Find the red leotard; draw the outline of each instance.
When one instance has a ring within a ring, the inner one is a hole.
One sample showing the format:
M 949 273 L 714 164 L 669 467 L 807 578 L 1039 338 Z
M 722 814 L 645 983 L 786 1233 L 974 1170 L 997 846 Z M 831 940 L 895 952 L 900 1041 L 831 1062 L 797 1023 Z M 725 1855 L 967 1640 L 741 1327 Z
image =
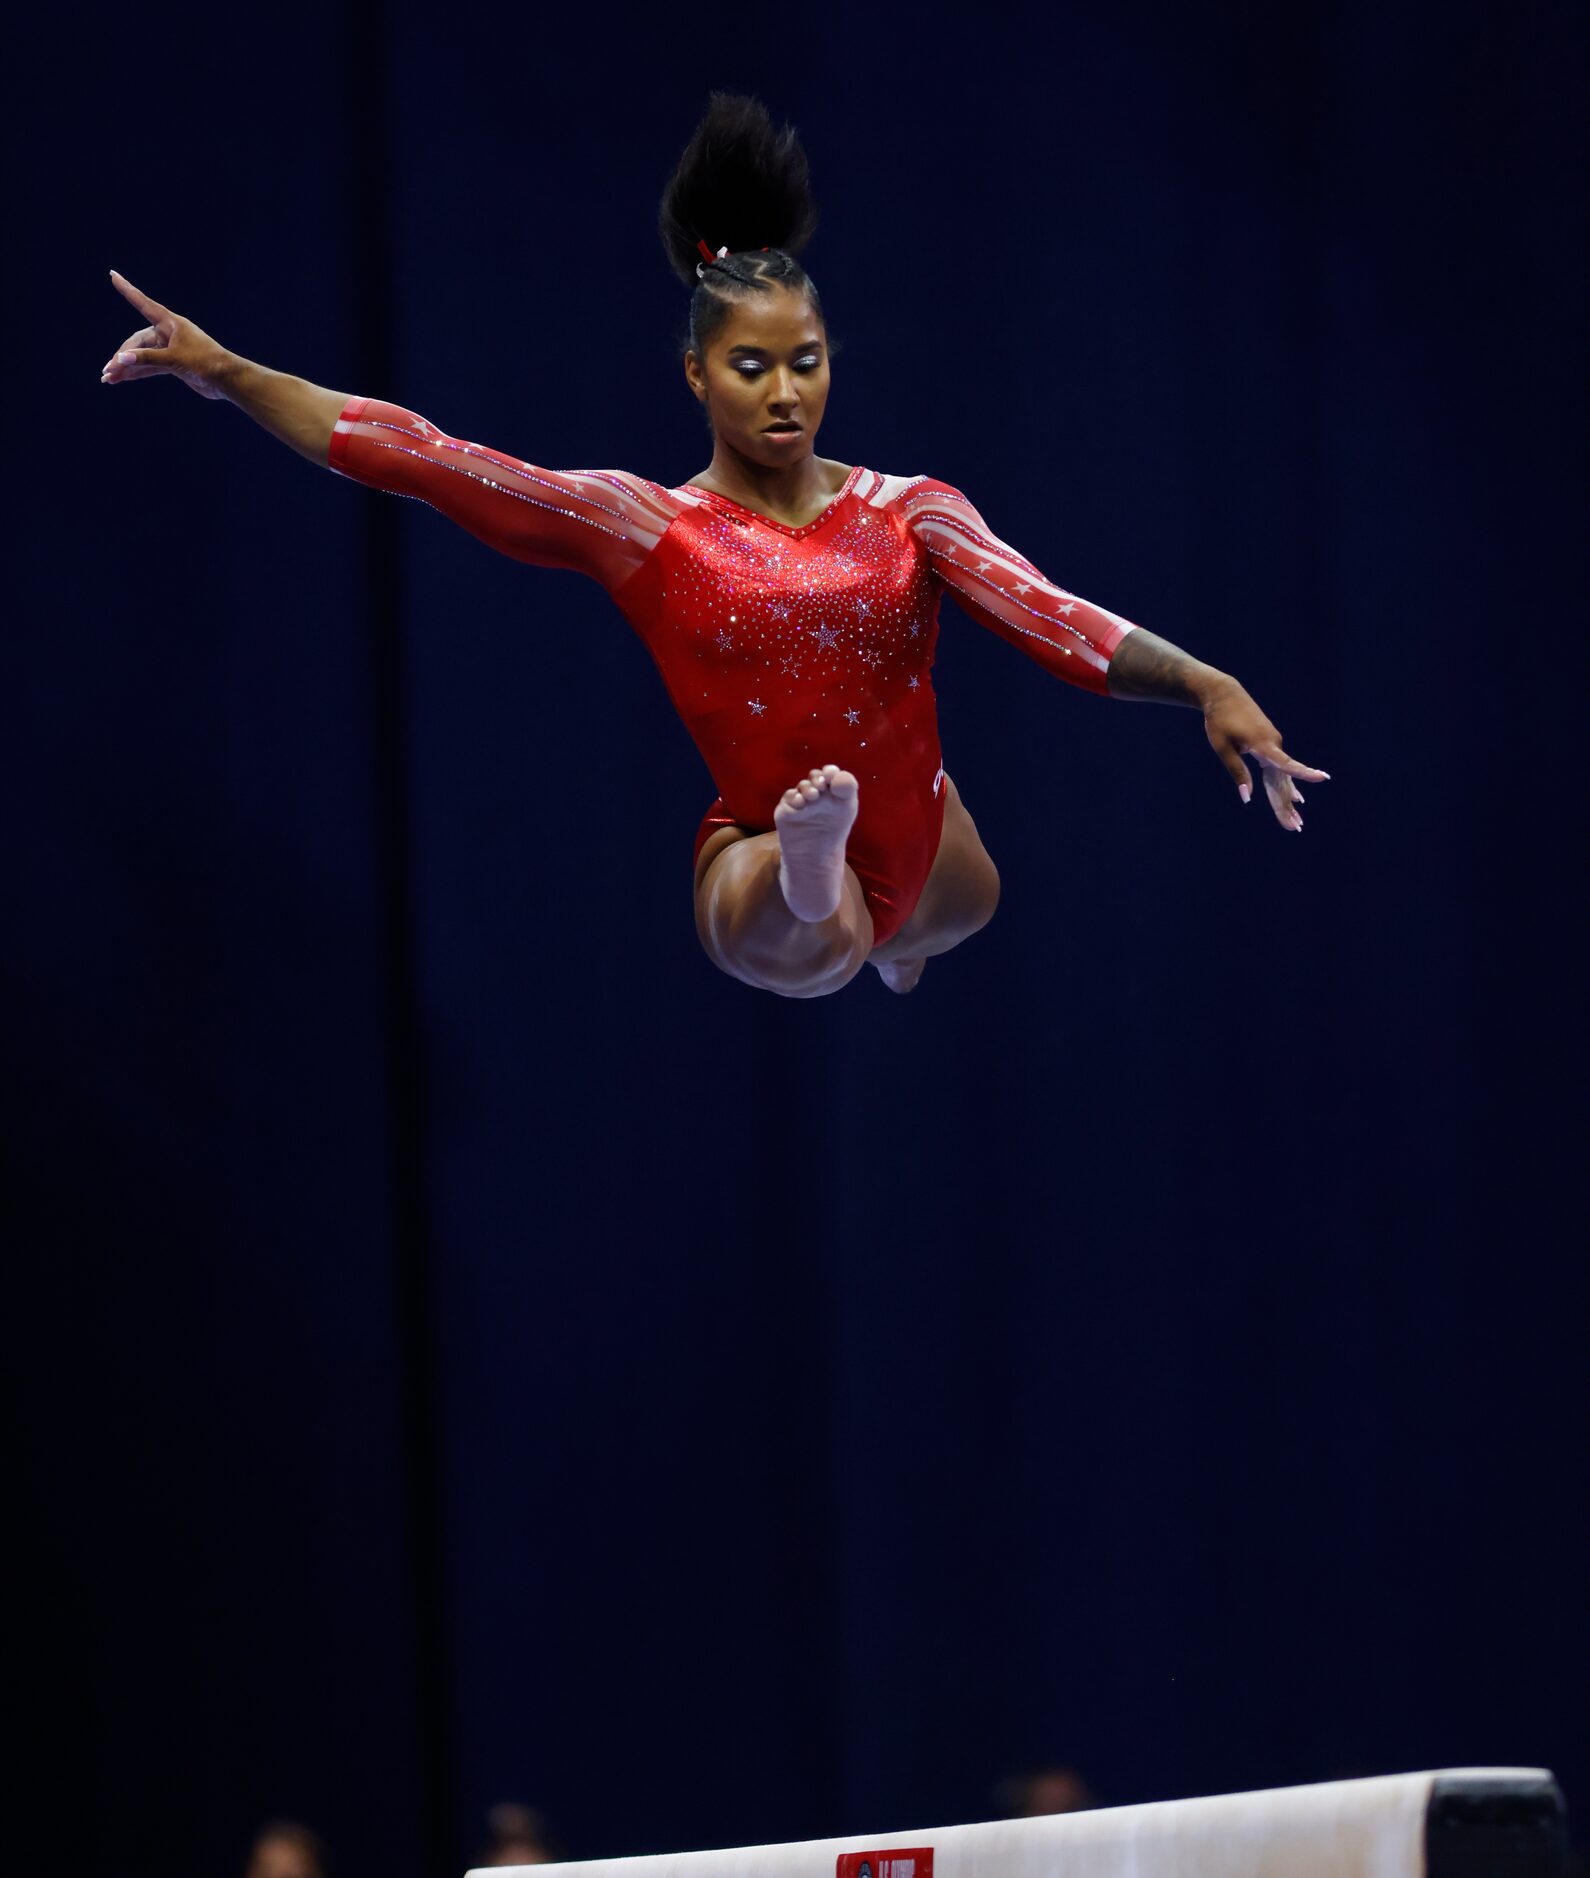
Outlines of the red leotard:
M 926 477 L 887 476 L 857 466 L 820 517 L 794 529 L 691 484 L 670 489 L 620 470 L 553 471 L 450 437 L 400 405 L 354 397 L 343 409 L 330 444 L 330 467 L 362 484 L 422 499 L 501 552 L 531 564 L 576 569 L 600 581 L 646 645 L 720 792 L 697 832 L 696 853 L 714 828 L 732 824 L 769 831 L 781 795 L 814 767 L 836 762 L 859 777 L 859 811 L 845 850 L 873 917 L 875 945 L 891 937 L 910 916 L 937 852 L 945 806 L 931 670 L 941 594 L 947 587 L 972 617 L 1069 682 L 1103 694 L 1110 657 L 1132 624 L 1057 587 L 995 536 L 958 489 Z

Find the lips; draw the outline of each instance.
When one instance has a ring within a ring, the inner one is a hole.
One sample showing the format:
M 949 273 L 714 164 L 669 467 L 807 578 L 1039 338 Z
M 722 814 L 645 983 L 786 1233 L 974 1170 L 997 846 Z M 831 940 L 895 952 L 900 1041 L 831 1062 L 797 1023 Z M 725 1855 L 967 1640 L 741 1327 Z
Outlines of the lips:
M 765 427 L 766 434 L 782 434 L 799 433 L 801 428 L 798 424 L 784 423 Z

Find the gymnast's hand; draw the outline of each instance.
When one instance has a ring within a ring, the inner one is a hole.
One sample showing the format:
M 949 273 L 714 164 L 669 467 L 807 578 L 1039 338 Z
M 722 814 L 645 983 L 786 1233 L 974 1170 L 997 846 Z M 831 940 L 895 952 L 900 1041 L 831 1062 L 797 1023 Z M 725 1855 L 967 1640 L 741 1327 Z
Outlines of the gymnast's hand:
M 228 394 L 220 387 L 224 368 L 232 356 L 195 324 L 175 314 L 134 287 L 129 281 L 112 269 L 110 278 L 117 289 L 150 322 L 127 338 L 103 368 L 101 382 L 112 384 L 155 375 L 173 375 L 204 397 L 221 400 Z
M 1252 756 L 1259 765 L 1270 804 L 1280 824 L 1296 833 L 1304 824 L 1298 809 L 1304 799 L 1296 785 L 1297 777 L 1315 782 L 1329 780 L 1328 773 L 1302 764 L 1285 753 L 1279 732 L 1244 688 L 1235 680 L 1225 676 L 1223 684 L 1210 687 L 1203 704 L 1204 727 L 1210 744 L 1236 783 L 1244 803 L 1251 799 L 1251 777 L 1243 756 Z
M 1328 773 L 1297 762 L 1283 750 L 1279 731 L 1234 677 L 1196 659 L 1168 641 L 1144 629 L 1134 627 L 1120 643 L 1111 662 L 1106 680 L 1109 695 L 1195 706 L 1201 710 L 1209 743 L 1238 787 L 1243 803 L 1251 799 L 1252 779 L 1243 757 L 1251 756 L 1260 764 L 1269 801 L 1280 825 L 1295 832 L 1304 826 L 1297 807 L 1303 800 L 1294 780 L 1329 781 Z

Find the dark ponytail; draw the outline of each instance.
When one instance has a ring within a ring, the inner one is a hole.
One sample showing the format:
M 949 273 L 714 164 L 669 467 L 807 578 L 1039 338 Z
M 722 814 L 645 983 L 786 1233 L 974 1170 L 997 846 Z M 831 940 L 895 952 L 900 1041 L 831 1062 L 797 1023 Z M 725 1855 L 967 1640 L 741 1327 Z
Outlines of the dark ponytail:
M 702 360 L 711 335 L 724 323 L 733 304 L 753 293 L 781 287 L 804 294 L 821 322 L 822 310 L 815 286 L 795 258 L 815 233 L 817 218 L 805 153 L 792 125 L 776 131 L 766 107 L 754 97 L 715 91 L 663 194 L 659 211 L 659 231 L 673 271 L 692 289 L 686 345 Z M 708 262 L 701 243 L 712 256 L 727 247 L 728 256 Z

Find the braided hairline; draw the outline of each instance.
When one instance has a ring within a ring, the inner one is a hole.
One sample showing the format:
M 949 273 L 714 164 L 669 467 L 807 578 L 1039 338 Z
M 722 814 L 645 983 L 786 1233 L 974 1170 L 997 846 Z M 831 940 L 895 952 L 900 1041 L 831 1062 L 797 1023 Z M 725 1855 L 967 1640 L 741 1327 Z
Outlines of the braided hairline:
M 704 265 L 692 295 L 689 319 L 690 344 L 700 357 L 704 352 L 700 315 L 707 305 L 715 304 L 726 309 L 739 297 L 733 290 L 767 291 L 776 285 L 787 285 L 806 294 L 821 313 L 815 287 L 798 261 L 782 249 L 770 248 L 735 252 L 725 256 L 716 256 Z M 713 320 L 711 330 L 721 321 Z
M 769 280 L 781 280 L 796 275 L 802 282 L 808 278 L 795 257 L 778 248 L 739 251 L 716 257 L 704 264 L 697 281 L 704 286 L 709 282 L 706 268 L 717 268 L 723 276 L 741 285 L 759 287 Z

